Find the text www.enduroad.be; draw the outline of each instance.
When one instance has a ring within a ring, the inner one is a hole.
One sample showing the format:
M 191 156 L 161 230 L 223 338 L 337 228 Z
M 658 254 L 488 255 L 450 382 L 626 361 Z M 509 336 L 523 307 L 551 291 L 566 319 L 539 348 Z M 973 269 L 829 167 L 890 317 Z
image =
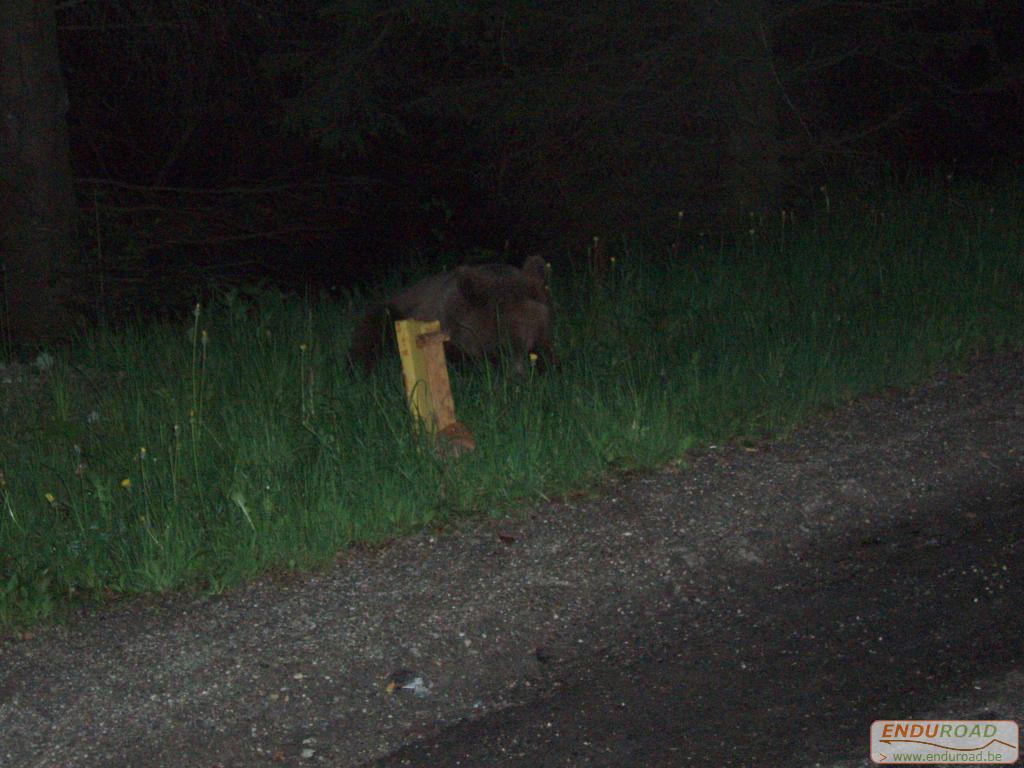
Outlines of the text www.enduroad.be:
M 917 753 L 894 753 L 891 757 L 891 761 L 895 763 L 903 762 L 914 763 L 991 763 L 998 762 L 1004 756 L 1000 753 L 981 751 L 983 752 L 960 753 L 955 752 Z

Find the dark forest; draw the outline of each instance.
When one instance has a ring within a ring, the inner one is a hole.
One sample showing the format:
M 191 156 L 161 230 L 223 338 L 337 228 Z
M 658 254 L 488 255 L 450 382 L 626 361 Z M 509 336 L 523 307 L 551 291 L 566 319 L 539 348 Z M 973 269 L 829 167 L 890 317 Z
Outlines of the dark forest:
M 510 2 L 297 0 L 289 3 L 177 0 L 6 0 L 0 13 L 0 97 L 4 118 L 0 146 L 0 210 L 5 318 L 9 338 L 28 340 L 62 335 L 74 318 L 177 311 L 208 286 L 261 281 L 289 289 L 370 284 L 412 257 L 443 261 L 506 260 L 534 251 L 556 261 L 584 255 L 593 240 L 640 236 L 664 244 L 813 197 L 822 186 L 867 189 L 887 178 L 984 176 L 1019 163 L 1024 145 L 1024 7 L 1019 2 L 786 0 L 679 2 Z

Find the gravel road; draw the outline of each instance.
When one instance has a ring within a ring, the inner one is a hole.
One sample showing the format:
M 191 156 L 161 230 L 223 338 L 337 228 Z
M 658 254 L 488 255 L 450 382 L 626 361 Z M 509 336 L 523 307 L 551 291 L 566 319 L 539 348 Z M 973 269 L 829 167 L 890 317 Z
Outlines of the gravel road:
M 910 392 L 884 394 L 819 417 L 787 439 L 750 449 L 737 446 L 709 448 L 676 467 L 610 480 L 590 497 L 549 503 L 505 520 L 476 520 L 439 534 L 423 533 L 376 552 L 351 552 L 325 573 L 260 582 L 217 597 L 175 596 L 132 601 L 80 617 L 71 625 L 0 644 L 0 766 L 356 766 L 394 759 L 446 733 L 576 691 L 596 669 L 627 669 L 684 616 L 735 628 L 734 613 L 755 590 L 804 561 L 847 563 L 850 541 L 884 553 L 888 541 L 927 540 L 929 521 L 955 521 L 961 531 L 987 506 L 1013 503 L 1024 488 L 1024 352 L 978 360 L 962 374 L 943 374 Z M 809 641 L 805 635 L 792 649 L 798 655 Z

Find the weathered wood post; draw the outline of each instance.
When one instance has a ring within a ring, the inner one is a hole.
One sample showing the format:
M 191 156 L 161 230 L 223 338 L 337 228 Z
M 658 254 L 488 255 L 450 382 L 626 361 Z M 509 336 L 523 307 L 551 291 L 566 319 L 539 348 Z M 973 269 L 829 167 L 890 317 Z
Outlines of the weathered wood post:
M 439 450 L 453 456 L 475 448 L 475 440 L 467 427 L 456 419 L 443 345 L 448 338 L 440 329 L 439 321 L 402 320 L 394 323 L 402 366 L 406 395 L 415 422 L 436 439 Z

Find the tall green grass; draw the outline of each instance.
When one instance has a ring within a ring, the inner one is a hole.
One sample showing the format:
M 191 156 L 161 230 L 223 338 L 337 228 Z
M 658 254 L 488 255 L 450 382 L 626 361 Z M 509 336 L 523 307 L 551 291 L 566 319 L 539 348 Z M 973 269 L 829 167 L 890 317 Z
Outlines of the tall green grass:
M 728 244 L 701 241 L 672 261 L 653 248 L 624 244 L 601 281 L 586 274 L 556 274 L 558 372 L 518 376 L 499 367 L 469 366 L 452 372 L 458 414 L 475 432 L 479 449 L 453 462 L 437 458 L 411 433 L 396 360 L 369 376 L 349 370 L 344 359 L 357 306 L 352 302 L 305 301 L 270 292 L 227 293 L 182 324 L 149 324 L 83 336 L 48 370 L 8 389 L 0 456 L 0 627 L 26 626 L 59 615 L 66 606 L 123 594 L 195 587 L 213 591 L 267 570 L 313 567 L 356 543 L 377 542 L 463 514 L 495 512 L 517 502 L 588 485 L 611 468 L 658 466 L 703 443 L 783 433 L 811 412 L 881 388 L 908 384 L 978 352 L 1020 344 L 1024 336 L 1024 220 L 1020 187 L 953 191 L 937 186 L 906 193 L 884 192 L 869 201 L 824 201 L 812 214 L 756 220 Z

